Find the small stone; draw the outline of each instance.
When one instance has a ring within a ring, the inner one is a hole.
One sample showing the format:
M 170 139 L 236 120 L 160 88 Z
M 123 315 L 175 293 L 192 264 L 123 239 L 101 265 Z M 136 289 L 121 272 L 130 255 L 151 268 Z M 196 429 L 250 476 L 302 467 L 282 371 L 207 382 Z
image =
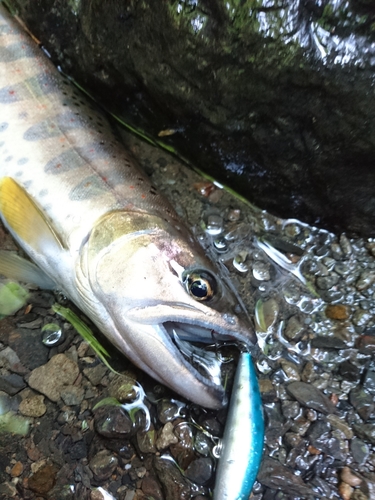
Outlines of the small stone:
M 203 457 L 193 461 L 188 467 L 185 472 L 186 477 L 195 483 L 199 485 L 204 485 L 211 479 L 213 472 L 213 462 L 211 458 L 207 457 Z
M 23 465 L 19 460 L 12 468 L 10 472 L 11 476 L 14 477 L 19 477 L 22 473 L 24 469 L 24 467 Z
M 152 498 L 155 500 L 164 500 L 164 497 L 159 483 L 155 477 L 151 476 L 148 476 L 143 479 L 141 488 L 147 499 L 148 498 Z
M 359 438 L 367 440 L 372 444 L 375 444 L 375 424 L 353 424 L 353 429 L 355 433 Z
M 181 408 L 185 405 L 178 404 L 178 400 L 173 402 L 169 399 L 164 398 L 158 401 L 157 407 L 157 411 L 159 420 L 164 424 L 177 418 L 181 415 Z
M 344 482 L 341 482 L 338 487 L 338 489 L 340 496 L 342 500 L 350 500 L 351 498 L 351 496 L 354 490 L 355 489 L 348 484 Z
M 11 483 L 9 482 L 5 482 L 1 484 L 0 485 L 0 498 L 5 498 L 3 499 L 9 500 L 17 495 L 17 490 L 15 486 Z
M 280 363 L 288 381 L 299 381 L 300 379 L 300 375 L 298 367 L 296 364 L 285 360 L 281 360 Z
M 94 386 L 99 385 L 101 382 L 107 371 L 107 370 L 106 366 L 102 364 L 98 364 L 98 365 L 92 368 L 86 368 L 82 370 L 84 374 Z
M 352 381 L 358 381 L 360 376 L 360 372 L 359 368 L 348 361 L 343 361 L 339 366 L 339 370 L 340 374 L 345 380 Z
M 373 396 L 366 391 L 360 384 L 359 386 L 350 391 L 349 400 L 360 416 L 364 421 L 367 421 L 374 410 L 375 409 L 375 405 Z
M 69 359 L 65 354 L 58 354 L 52 357 L 48 363 L 33 370 L 30 375 L 29 380 L 29 386 L 48 397 L 50 399 L 55 402 L 59 402 L 61 392 L 65 386 L 73 384 L 79 373 L 79 369 L 77 364 Z
M 328 290 L 337 284 L 339 280 L 339 276 L 335 274 L 331 273 L 329 276 L 325 277 L 317 277 L 316 282 L 318 288 L 324 290 Z
M 331 319 L 340 320 L 344 320 L 349 318 L 350 314 L 350 310 L 348 306 L 340 304 L 335 304 L 337 305 L 328 305 L 326 308 L 325 312 L 327 317 Z
M 13 366 L 11 365 L 16 365 L 20 363 L 20 360 L 15 351 L 9 347 L 7 347 L 1 351 L 0 352 L 0 367 L 10 368 Z
M 63 389 L 60 394 L 61 398 L 67 406 L 72 406 L 79 405 L 82 403 L 84 396 L 84 388 L 80 386 L 70 385 L 66 385 Z
M 327 420 L 331 425 L 333 427 L 340 430 L 345 435 L 346 439 L 352 439 L 354 434 L 352 430 L 346 422 L 336 415 L 332 414 L 331 414 L 327 416 Z
M 352 247 L 350 242 L 346 235 L 344 233 L 340 235 L 339 241 L 342 251 L 346 257 L 349 257 L 352 253 Z
M 172 444 L 174 444 L 178 443 L 178 439 L 174 433 L 174 428 L 172 423 L 171 422 L 167 422 L 161 430 L 159 435 L 156 441 L 156 446 L 158 450 L 162 450 L 168 447 Z
M 135 429 L 129 415 L 123 408 L 116 406 L 102 406 L 96 410 L 94 419 L 95 421 L 95 428 L 98 433 L 107 438 L 128 438 L 134 435 Z
M 0 391 L 3 391 L 8 394 L 12 396 L 16 394 L 26 387 L 24 380 L 20 375 L 14 374 L 0 376 Z
M 115 470 L 118 464 L 118 459 L 111 453 L 107 450 L 101 450 L 89 461 L 89 466 L 93 473 L 96 480 L 99 481 L 103 481 L 109 478 Z
M 350 443 L 350 450 L 352 454 L 354 461 L 360 465 L 362 465 L 367 459 L 369 455 L 369 448 L 367 444 L 363 441 L 362 440 L 357 438 L 353 438 Z
M 359 487 L 363 480 L 353 473 L 349 467 L 346 466 L 342 468 L 341 475 L 341 480 L 353 487 Z
M 121 374 L 122 375 L 117 375 L 113 378 L 108 386 L 108 392 L 109 396 L 113 397 L 122 403 L 133 401 L 137 395 L 135 383 L 136 385 L 136 380 L 125 375 Z
M 297 316 L 291 316 L 288 321 L 284 332 L 285 337 L 289 340 L 299 340 L 301 337 L 304 331 L 304 327 L 299 320 Z
M 139 448 L 142 453 L 156 453 L 156 448 L 155 444 L 156 438 L 156 432 L 155 430 L 152 426 L 147 432 L 141 431 L 137 432 L 136 436 L 137 440 L 137 443 Z
M 375 273 L 367 270 L 363 272 L 362 272 L 358 280 L 357 281 L 355 287 L 356 285 L 357 290 L 362 291 L 363 291 L 369 288 L 375 280 Z
M 335 409 L 334 405 L 332 403 L 327 396 L 326 396 L 320 391 L 312 385 L 308 384 L 304 382 L 292 382 L 286 386 L 286 391 L 290 394 L 301 404 L 306 407 L 314 409 L 325 414 L 334 413 Z
M 40 417 L 45 414 L 47 409 L 44 403 L 44 395 L 36 395 L 38 396 L 28 397 L 21 401 L 19 408 L 20 413 L 25 416 L 34 417 Z
M 55 483 L 56 479 L 56 475 L 58 471 L 57 467 L 53 465 L 46 464 L 36 471 L 28 480 L 28 488 L 43 497 L 52 489 Z
M 371 313 L 365 310 L 361 309 L 357 309 L 353 315 L 352 320 L 355 326 L 362 327 L 366 325 L 370 321 L 372 317 Z
M 368 391 L 373 395 L 375 394 L 375 372 L 370 370 L 368 370 L 365 375 L 363 384 L 364 388 Z

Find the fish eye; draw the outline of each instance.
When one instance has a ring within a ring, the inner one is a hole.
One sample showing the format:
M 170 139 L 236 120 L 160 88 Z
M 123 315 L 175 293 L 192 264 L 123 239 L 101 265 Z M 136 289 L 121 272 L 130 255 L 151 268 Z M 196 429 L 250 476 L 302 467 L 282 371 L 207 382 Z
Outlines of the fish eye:
M 202 301 L 207 301 L 213 298 L 216 292 L 217 288 L 216 280 L 212 275 L 205 271 L 195 271 L 186 274 L 183 279 L 185 285 L 188 292 L 195 300 Z

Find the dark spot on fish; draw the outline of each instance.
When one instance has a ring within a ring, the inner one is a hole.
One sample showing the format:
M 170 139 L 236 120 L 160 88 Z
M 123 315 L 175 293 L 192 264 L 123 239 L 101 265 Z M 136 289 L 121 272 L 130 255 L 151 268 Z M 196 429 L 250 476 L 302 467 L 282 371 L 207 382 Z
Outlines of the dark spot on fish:
M 14 85 L 3 87 L 0 91 L 0 103 L 4 103 L 17 102 L 30 99 L 30 97 L 35 98 L 40 97 L 54 91 L 54 87 L 50 86 L 46 80 L 46 76 L 45 72 L 40 74 L 36 75 Z
M 7 122 L 3 122 L 1 123 L 0 124 L 0 132 L 2 132 L 6 130 L 9 124 Z
M 57 174 L 80 168 L 98 158 L 106 157 L 105 151 L 99 150 L 97 151 L 95 143 L 90 143 L 83 146 L 68 150 L 58 155 L 52 159 L 45 165 L 44 170 L 46 173 L 53 174 Z
M 42 197 L 46 196 L 48 194 L 48 190 L 47 189 L 43 189 L 39 192 L 39 196 Z
M 71 190 L 69 197 L 71 200 L 75 201 L 93 198 L 101 194 L 105 188 L 105 184 L 101 178 L 96 175 L 94 175 L 85 179 Z
M 10 162 L 13 158 L 13 156 L 9 156 L 4 159 L 5 162 Z
M 143 184 L 144 180 L 142 177 L 138 177 L 138 179 L 137 177 L 138 181 L 142 182 Z
M 19 166 L 26 164 L 29 160 L 28 158 L 24 157 L 22 158 L 21 158 L 17 161 L 17 165 L 21 165 Z
M 29 188 L 31 185 L 33 181 L 31 180 L 29 180 L 25 182 L 24 185 L 25 188 Z
M 4 145 L 4 141 L 0 141 L 0 147 L 3 147 Z
M 16 42 L 8 45 L 0 51 L 0 62 L 4 62 L 6 63 L 15 61 L 19 59 L 35 57 L 35 53 L 32 45 L 25 45 L 20 42 Z

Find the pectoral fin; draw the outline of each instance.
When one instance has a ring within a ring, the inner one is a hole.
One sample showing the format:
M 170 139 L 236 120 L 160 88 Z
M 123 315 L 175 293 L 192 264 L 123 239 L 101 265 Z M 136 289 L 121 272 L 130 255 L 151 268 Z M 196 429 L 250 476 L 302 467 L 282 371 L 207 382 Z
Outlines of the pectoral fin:
M 37 254 L 44 254 L 54 252 L 60 252 L 64 246 L 61 240 L 43 213 L 25 190 L 16 181 L 9 177 L 0 178 L 0 214 L 3 218 L 6 225 L 16 238 L 25 243 Z
M 10 251 L 0 251 L 0 273 L 7 278 L 10 279 L 27 283 L 31 283 L 43 289 L 55 289 L 56 285 L 41 269 L 31 262 Z

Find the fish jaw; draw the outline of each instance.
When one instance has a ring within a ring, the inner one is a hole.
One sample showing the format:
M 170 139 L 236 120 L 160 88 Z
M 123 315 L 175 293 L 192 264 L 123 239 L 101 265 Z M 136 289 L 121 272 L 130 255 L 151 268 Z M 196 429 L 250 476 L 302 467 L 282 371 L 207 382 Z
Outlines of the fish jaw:
M 87 281 L 85 289 L 90 291 L 94 300 L 103 310 L 96 316 L 107 319 L 99 326 L 117 347 L 138 366 L 156 379 L 192 401 L 209 408 L 219 408 L 226 403 L 223 387 L 204 376 L 183 356 L 173 340 L 173 323 L 180 332 L 186 329 L 191 337 L 197 329 L 197 340 L 203 336 L 206 342 L 234 339 L 251 347 L 254 339 L 252 330 L 233 313 L 234 299 L 215 276 L 215 270 L 196 243 L 191 242 L 185 232 L 180 232 L 161 219 L 147 214 L 114 212 L 97 223 L 83 249 L 80 261 L 80 271 Z M 209 274 L 216 281 L 215 296 L 206 303 L 195 299 L 187 290 L 183 278 L 185 270 L 189 272 L 197 268 Z

